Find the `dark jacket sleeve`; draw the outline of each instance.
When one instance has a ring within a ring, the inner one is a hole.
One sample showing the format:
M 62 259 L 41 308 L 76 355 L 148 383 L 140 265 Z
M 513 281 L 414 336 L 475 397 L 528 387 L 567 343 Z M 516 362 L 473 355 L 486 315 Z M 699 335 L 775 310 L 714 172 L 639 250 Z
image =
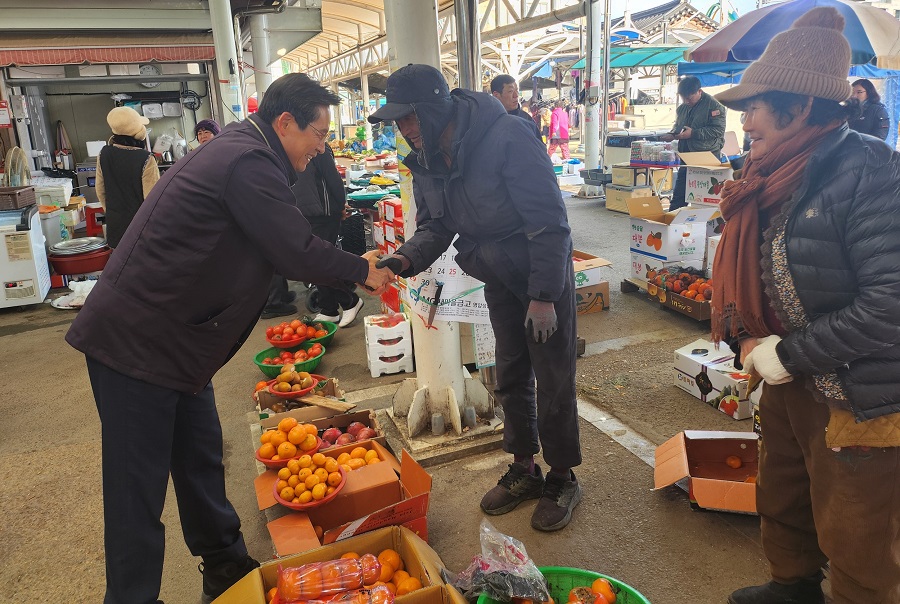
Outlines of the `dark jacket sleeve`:
M 879 103 L 872 108 L 872 126 L 871 134 L 883 140 L 886 140 L 890 127 L 890 119 L 886 108 L 884 104 Z
M 338 249 L 312 234 L 310 226 L 299 210 L 284 174 L 274 169 L 271 155 L 264 150 L 253 149 L 244 153 L 234 163 L 230 171 L 223 201 L 238 225 L 254 243 L 262 255 L 273 264 L 278 273 L 291 280 L 319 283 L 332 283 L 336 280 L 364 283 L 368 273 L 368 264 L 366 260 Z M 248 174 L 257 175 L 247 179 Z
M 346 201 L 346 193 L 344 185 L 344 181 L 337 169 L 332 151 L 326 147 L 326 152 L 315 157 L 314 160 L 318 169 L 324 188 L 322 192 L 324 202 L 327 206 L 329 215 L 342 214 Z
M 417 227 L 413 236 L 406 241 L 396 252 L 410 260 L 411 265 L 409 269 L 399 276 L 407 277 L 415 275 L 423 271 L 433 264 L 450 246 L 456 234 L 448 229 L 438 220 L 432 218 L 424 197 L 424 192 L 413 178 L 413 191 L 417 206 L 416 220 Z
M 900 222 L 900 207 L 897 203 L 897 190 L 900 183 L 900 155 L 883 150 L 891 159 L 886 162 L 873 158 L 862 172 L 843 226 L 844 252 L 856 277 L 858 293 L 852 303 L 843 308 L 814 317 L 807 326 L 786 336 L 778 345 L 777 351 L 786 369 L 793 374 L 822 374 L 864 357 L 894 346 L 900 341 L 900 273 L 900 239 L 897 235 L 897 226 Z
M 504 179 L 511 200 L 524 223 L 523 230 L 528 239 L 528 249 L 530 264 L 527 294 L 532 299 L 555 302 L 560 299 L 564 288 L 564 280 L 567 276 L 566 263 L 571 262 L 571 236 L 566 216 L 566 212 L 552 164 L 543 145 L 528 136 L 510 136 L 503 156 L 517 160 L 503 162 L 500 175 Z

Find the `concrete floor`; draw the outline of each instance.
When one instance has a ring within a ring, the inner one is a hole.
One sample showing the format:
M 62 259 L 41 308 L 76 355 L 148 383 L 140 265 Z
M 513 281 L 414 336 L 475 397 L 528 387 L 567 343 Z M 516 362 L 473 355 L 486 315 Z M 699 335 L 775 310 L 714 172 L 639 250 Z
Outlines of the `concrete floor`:
M 4 367 L 0 377 L 0 507 L 0 602 L 32 601 L 101 602 L 104 582 L 98 421 L 82 357 L 62 341 L 74 314 L 45 305 L 0 311 L 0 330 Z M 528 526 L 533 503 L 490 521 L 500 530 L 520 539 L 538 564 L 588 568 L 611 575 L 636 587 L 655 603 L 684 602 L 721 604 L 736 587 L 767 581 L 767 567 L 759 543 L 758 517 L 691 510 L 685 493 L 676 488 L 652 492 L 652 468 L 589 421 L 581 421 L 584 464 L 576 470 L 586 493 L 571 525 L 556 534 L 540 534 Z M 617 286 L 629 270 L 628 217 L 604 210 L 600 201 L 568 198 L 569 215 L 577 248 L 611 260 L 611 311 L 579 317 L 579 333 L 588 341 L 588 355 L 578 362 L 582 418 L 614 417 L 655 446 L 683 429 L 751 430 L 749 421 L 735 422 L 672 385 L 672 350 L 706 334 L 709 326 L 660 308 L 636 294 L 621 294 Z M 262 561 L 273 557 L 264 514 L 258 511 L 252 483 L 257 471 L 249 435 L 250 389 L 261 376 L 251 357 L 264 347 L 263 329 L 273 321 L 261 321 L 245 346 L 214 378 L 225 441 L 228 494 L 241 518 L 250 553 Z M 495 484 L 510 459 L 499 451 L 432 467 L 434 488 L 429 515 L 430 541 L 452 571 L 461 571 L 478 551 L 479 497 Z M 365 366 L 361 321 L 338 334 L 319 371 L 337 377 L 348 394 L 365 390 L 376 394 L 369 407 L 389 406 L 391 386 L 408 376 L 370 378 Z M 167 527 L 167 551 L 161 598 L 169 603 L 195 603 L 202 585 L 196 564 L 183 542 L 171 487 L 163 519 Z M 367 299 L 366 311 L 373 312 L 377 304 Z

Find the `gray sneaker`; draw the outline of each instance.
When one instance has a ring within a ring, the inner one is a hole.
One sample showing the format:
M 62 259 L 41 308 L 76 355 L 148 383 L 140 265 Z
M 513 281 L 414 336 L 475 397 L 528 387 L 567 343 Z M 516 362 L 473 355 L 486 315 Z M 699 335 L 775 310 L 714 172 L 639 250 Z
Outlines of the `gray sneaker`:
M 535 472 L 533 476 L 522 463 L 511 463 L 508 470 L 498 482 L 497 486 L 493 487 L 481 500 L 480 507 L 486 514 L 493 515 L 504 514 L 512 510 L 523 501 L 540 498 L 544 488 L 544 478 L 539 466 L 535 464 Z
M 571 469 L 569 480 L 555 473 L 547 473 L 543 493 L 533 513 L 531 523 L 533 528 L 543 531 L 555 531 L 563 528 L 570 522 L 573 510 L 582 499 L 582 491 L 580 485 Z

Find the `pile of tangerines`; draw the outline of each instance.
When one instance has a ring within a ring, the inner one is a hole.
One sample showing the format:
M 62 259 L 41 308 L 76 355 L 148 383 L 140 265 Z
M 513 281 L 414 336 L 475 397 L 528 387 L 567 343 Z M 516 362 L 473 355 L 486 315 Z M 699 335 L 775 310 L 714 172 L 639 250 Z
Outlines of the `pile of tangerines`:
M 341 469 L 345 474 L 355 469 L 380 462 L 377 451 L 356 446 L 350 453 L 345 452 L 334 458 L 317 452 L 312 455 L 305 454 L 296 459 L 289 460 L 284 468 L 279 469 L 276 490 L 281 498 L 289 503 L 304 504 L 321 500 L 331 495 L 342 481 Z
M 311 424 L 301 424 L 294 418 L 285 418 L 279 422 L 277 429 L 263 432 L 260 438 L 261 446 L 257 449 L 257 453 L 261 459 L 276 461 L 287 459 L 291 459 L 317 448 L 318 444 L 318 430 L 316 426 Z
M 307 564 L 297 567 L 279 569 L 277 586 L 269 590 L 266 597 L 269 604 L 317 603 L 344 604 L 392 604 L 395 595 L 400 596 L 422 588 L 422 582 L 405 571 L 402 559 L 395 550 L 385 549 L 376 556 L 372 554 L 360 555 L 354 552 L 345 553 L 339 559 Z

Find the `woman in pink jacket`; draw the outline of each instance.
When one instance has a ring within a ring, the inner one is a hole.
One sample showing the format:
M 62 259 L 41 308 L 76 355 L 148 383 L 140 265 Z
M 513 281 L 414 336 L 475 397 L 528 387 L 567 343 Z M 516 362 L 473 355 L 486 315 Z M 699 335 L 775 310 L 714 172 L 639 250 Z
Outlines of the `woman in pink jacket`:
M 561 153 L 564 160 L 569 159 L 570 155 L 569 150 L 569 122 L 568 115 L 564 107 L 564 102 L 559 100 L 551 114 L 550 135 L 550 141 L 547 153 L 551 155 L 556 151 L 557 147 L 561 147 Z

